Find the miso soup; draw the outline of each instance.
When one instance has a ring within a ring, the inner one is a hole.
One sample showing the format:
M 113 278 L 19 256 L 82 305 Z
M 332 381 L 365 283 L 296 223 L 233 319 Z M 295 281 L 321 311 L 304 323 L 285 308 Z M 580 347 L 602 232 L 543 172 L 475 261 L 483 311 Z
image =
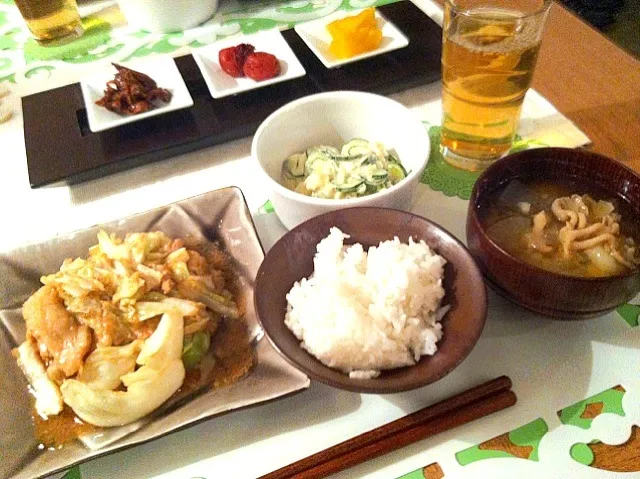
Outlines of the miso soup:
M 579 277 L 599 277 L 625 274 L 635 270 L 640 266 L 640 227 L 637 213 L 624 201 L 602 190 L 595 189 L 576 182 L 528 182 L 521 180 L 513 180 L 492 195 L 480 208 L 480 216 L 488 236 L 505 251 L 530 264 L 555 273 Z

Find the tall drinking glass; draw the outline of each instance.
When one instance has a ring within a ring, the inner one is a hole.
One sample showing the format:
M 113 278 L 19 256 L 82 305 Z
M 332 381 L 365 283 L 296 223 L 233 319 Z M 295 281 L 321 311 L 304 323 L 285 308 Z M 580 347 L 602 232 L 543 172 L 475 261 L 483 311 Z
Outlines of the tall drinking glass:
M 29 29 L 36 40 L 41 43 L 47 43 L 67 37 L 80 36 L 83 32 L 81 21 L 78 11 L 76 0 L 14 0 Z
M 515 134 L 525 93 L 530 86 L 537 58 L 544 24 L 552 0 L 445 0 L 444 10 L 442 66 L 443 84 L 443 114 L 441 140 L 441 151 L 446 162 L 456 167 L 472 171 L 484 169 L 509 151 Z

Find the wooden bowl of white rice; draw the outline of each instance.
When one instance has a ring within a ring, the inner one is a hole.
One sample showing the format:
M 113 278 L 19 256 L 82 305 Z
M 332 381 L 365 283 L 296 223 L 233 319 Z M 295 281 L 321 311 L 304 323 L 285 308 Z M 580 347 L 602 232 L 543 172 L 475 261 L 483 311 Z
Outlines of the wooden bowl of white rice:
M 415 389 L 440 379 L 457 366 L 470 352 L 477 342 L 484 326 L 487 310 L 486 290 L 481 273 L 464 245 L 444 229 L 422 217 L 403 211 L 373 207 L 361 207 L 333 211 L 308 220 L 285 234 L 269 251 L 256 276 L 255 303 L 259 319 L 270 341 L 285 359 L 312 378 L 342 389 L 368 393 L 389 393 Z

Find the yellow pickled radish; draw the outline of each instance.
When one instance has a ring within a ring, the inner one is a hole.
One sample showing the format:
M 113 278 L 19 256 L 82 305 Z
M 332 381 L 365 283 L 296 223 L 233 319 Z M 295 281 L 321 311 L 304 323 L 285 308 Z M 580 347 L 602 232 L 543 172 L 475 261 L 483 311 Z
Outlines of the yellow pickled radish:
M 359 54 L 374 50 L 379 47 L 382 39 L 382 33 L 377 24 L 374 8 L 367 8 L 357 15 L 334 21 L 326 26 L 332 38 L 330 49 L 331 54 L 340 59 L 349 58 Z

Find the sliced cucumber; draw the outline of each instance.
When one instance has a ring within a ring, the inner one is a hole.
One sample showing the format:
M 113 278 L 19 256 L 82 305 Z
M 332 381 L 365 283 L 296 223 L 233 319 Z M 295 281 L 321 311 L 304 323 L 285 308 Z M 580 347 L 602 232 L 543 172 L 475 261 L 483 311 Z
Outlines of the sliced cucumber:
M 371 175 L 371 179 L 373 184 L 380 185 L 386 183 L 389 178 L 389 173 L 385 170 L 375 170 Z
M 357 193 L 362 186 L 366 189 L 366 183 L 360 178 L 356 178 L 352 177 L 343 183 L 335 184 L 336 190 L 343 193 L 352 193 L 356 192 Z
M 388 172 L 388 177 L 391 181 L 392 184 L 396 184 L 402 180 L 407 177 L 407 173 L 404 167 L 399 163 L 390 161 L 387 168 Z
M 350 155 L 352 155 L 369 156 L 371 153 L 371 149 L 365 147 L 361 147 L 357 146 L 351 148 L 346 152 Z
M 371 177 L 375 180 L 384 181 L 388 178 L 389 174 L 386 170 L 382 169 L 379 169 L 375 170 L 371 173 Z
M 364 180 L 367 184 L 376 188 L 382 187 L 387 181 L 388 179 L 388 175 L 385 171 L 385 175 L 383 176 L 380 175 L 376 177 L 372 176 L 367 176 L 363 178 Z
M 395 151 L 396 150 L 391 150 L 387 152 L 389 162 L 390 161 L 392 161 L 396 163 L 400 163 L 399 157 Z
M 365 194 L 372 194 L 377 192 L 380 191 L 381 187 L 378 185 L 366 184 L 366 189 Z
M 372 152 L 371 148 L 369 144 L 366 140 L 360 139 L 352 139 L 342 147 L 342 155 L 368 155 Z
M 354 138 L 345 144 L 345 146 L 362 146 L 368 148 L 369 148 L 370 144 L 370 142 L 364 139 L 360 138 Z
M 304 194 L 320 197 L 336 197 L 349 198 L 376 193 L 397 183 L 409 175 L 400 161 L 395 150 L 386 151 L 382 144 L 371 143 L 363 139 L 356 138 L 349 141 L 340 149 L 325 145 L 321 145 L 307 149 L 306 152 L 292 155 L 283 162 L 282 180 L 284 184 L 290 188 L 297 188 L 299 183 L 304 182 L 310 175 L 316 175 L 313 183 L 318 185 Z
M 300 154 L 294 154 L 288 157 L 285 163 L 286 171 L 290 177 L 296 178 L 303 177 L 305 173 L 305 165 L 307 158 L 306 154 L 302 153 Z
M 361 165 L 373 165 L 377 163 L 378 162 L 378 158 L 373 154 L 369 154 L 369 155 L 365 157 L 361 163 Z
M 334 161 L 338 162 L 351 161 L 358 161 L 362 159 L 363 158 L 359 155 L 354 156 L 348 155 L 337 155 L 329 157 Z
M 321 153 L 325 156 L 335 155 L 339 155 L 340 151 L 334 147 L 323 145 L 313 147 L 306 150 L 307 156 L 311 156 L 314 153 Z
M 308 151 L 306 155 L 307 157 L 307 161 L 308 163 L 312 163 L 319 160 L 322 161 L 326 161 L 330 159 L 331 157 L 323 150 L 316 150 L 310 152 Z

